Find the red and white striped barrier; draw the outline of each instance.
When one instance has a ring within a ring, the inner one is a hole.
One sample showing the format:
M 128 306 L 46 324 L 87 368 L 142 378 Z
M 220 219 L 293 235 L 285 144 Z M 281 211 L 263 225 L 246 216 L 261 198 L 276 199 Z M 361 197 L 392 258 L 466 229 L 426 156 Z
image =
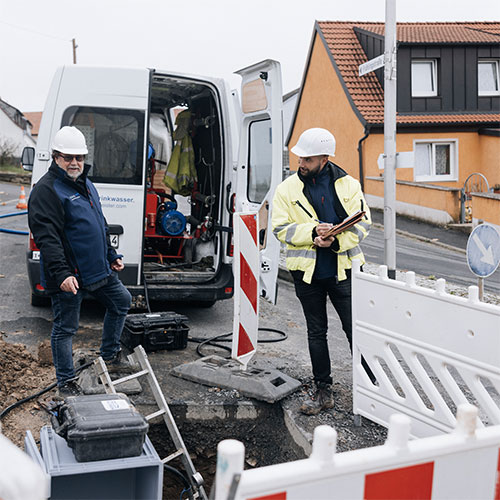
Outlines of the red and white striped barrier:
M 259 272 L 258 217 L 258 213 L 237 213 L 233 214 L 234 248 L 233 269 L 234 279 L 234 318 L 233 327 L 232 358 L 239 361 L 245 369 L 251 359 L 256 352 L 258 335 L 259 297 Z
M 500 425 L 476 429 L 477 409 L 466 403 L 458 408 L 456 429 L 449 434 L 409 441 L 411 420 L 406 415 L 393 415 L 390 420 L 387 442 L 381 446 L 340 453 L 336 453 L 336 430 L 327 426 L 320 426 L 315 429 L 312 453 L 308 459 L 243 471 L 244 447 L 239 441 L 229 440 L 219 442 L 215 488 L 215 500 L 273 500 L 398 499 L 481 499 L 496 500 L 500 499 L 499 469 Z

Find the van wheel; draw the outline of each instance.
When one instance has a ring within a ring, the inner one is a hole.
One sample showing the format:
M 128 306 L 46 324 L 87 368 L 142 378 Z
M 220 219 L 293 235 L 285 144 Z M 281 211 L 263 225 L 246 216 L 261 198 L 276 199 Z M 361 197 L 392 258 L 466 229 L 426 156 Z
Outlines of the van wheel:
M 50 304 L 50 299 L 46 297 L 42 297 L 34 294 L 35 293 L 31 293 L 31 305 L 35 307 L 48 307 Z

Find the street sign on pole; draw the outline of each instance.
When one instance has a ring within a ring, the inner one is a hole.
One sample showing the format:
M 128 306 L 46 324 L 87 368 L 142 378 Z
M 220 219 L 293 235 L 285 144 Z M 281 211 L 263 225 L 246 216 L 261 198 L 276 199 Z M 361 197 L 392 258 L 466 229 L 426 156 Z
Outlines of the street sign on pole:
M 500 262 L 500 235 L 494 226 L 484 223 L 479 225 L 473 230 L 468 239 L 466 253 L 468 266 L 472 273 L 481 278 L 485 278 L 493 274 L 496 270 Z
M 400 152 L 396 153 L 396 168 L 414 168 L 414 151 L 409 151 L 407 152 Z M 380 170 L 385 169 L 385 157 L 383 153 L 378 156 L 377 163 Z
M 384 66 L 384 54 L 382 54 L 364 63 L 359 66 L 359 76 L 362 76 L 368 73 L 380 68 Z
M 384 179 L 384 261 L 387 266 L 389 278 L 395 279 L 396 275 L 396 108 L 396 88 L 396 72 L 397 56 L 396 33 L 396 0 L 386 0 L 385 9 L 385 46 L 384 93 L 384 154 L 385 158 Z

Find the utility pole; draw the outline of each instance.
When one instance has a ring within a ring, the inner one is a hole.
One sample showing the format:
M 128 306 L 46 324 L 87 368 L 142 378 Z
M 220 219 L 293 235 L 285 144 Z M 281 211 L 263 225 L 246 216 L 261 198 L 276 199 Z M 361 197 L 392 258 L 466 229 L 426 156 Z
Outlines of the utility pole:
M 75 64 L 77 63 L 76 56 L 76 50 L 78 46 L 77 44 L 76 46 L 76 39 L 74 38 L 72 39 L 73 55 L 73 64 Z
M 396 0 L 386 0 L 385 27 L 385 43 L 384 96 L 384 154 L 385 158 L 384 175 L 384 260 L 387 267 L 389 278 L 396 279 L 396 210 L 395 206 L 396 200 L 396 96 L 397 89 L 396 68 L 397 59 L 396 36 Z

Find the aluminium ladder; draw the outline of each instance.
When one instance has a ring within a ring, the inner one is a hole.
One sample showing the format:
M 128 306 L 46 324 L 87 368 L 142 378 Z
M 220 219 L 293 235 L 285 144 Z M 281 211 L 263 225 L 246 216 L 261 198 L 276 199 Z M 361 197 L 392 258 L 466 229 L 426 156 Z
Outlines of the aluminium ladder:
M 159 410 L 145 417 L 147 422 L 159 416 L 163 417 L 165 424 L 177 450 L 162 460 L 163 465 L 180 456 L 188 476 L 189 481 L 193 492 L 193 497 L 208 500 L 207 496 L 202 485 L 204 481 L 200 473 L 196 471 L 174 419 L 143 347 L 140 345 L 135 348 L 133 354 L 128 357 L 134 363 L 138 363 L 140 367 L 140 371 L 116 380 L 112 381 L 103 358 L 99 357 L 94 361 L 94 367 L 105 389 L 106 393 L 117 393 L 115 386 L 127 381 L 144 376 L 146 376 Z

